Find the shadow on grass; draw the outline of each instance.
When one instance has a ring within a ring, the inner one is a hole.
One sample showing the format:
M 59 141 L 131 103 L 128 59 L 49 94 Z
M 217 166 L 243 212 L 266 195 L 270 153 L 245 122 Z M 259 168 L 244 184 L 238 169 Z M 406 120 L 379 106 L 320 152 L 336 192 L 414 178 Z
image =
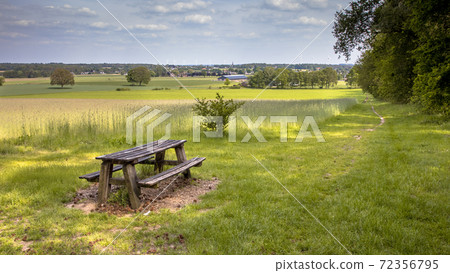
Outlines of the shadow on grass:
M 72 87 L 48 87 L 48 89 L 72 89 Z

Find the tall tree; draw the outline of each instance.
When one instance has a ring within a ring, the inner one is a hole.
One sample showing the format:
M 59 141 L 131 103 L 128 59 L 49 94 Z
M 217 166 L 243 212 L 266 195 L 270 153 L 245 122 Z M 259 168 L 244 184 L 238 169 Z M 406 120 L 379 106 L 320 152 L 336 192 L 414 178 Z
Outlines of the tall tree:
M 327 67 L 321 70 L 322 74 L 323 72 L 325 84 L 328 89 L 331 85 L 335 86 L 333 85 L 337 84 L 338 78 L 337 72 L 332 68 L 331 67 Z
M 347 86 L 351 87 L 350 88 L 356 85 L 357 85 L 358 77 L 358 72 L 357 74 L 356 70 L 354 66 L 348 73 L 346 76 L 346 80 Z
M 71 85 L 73 86 L 75 83 L 73 74 L 67 70 L 62 68 L 58 68 L 54 70 L 50 77 L 51 82 L 49 83 L 52 85 L 61 85 L 61 89 L 62 87 L 63 89 L 64 85 Z
M 2 76 L 0 76 L 0 86 L 2 86 L 5 82 L 5 78 Z
M 142 85 L 142 83 L 147 84 L 150 82 L 151 78 L 151 74 L 149 69 L 145 67 L 141 66 L 142 67 L 137 67 L 130 70 L 127 75 L 126 77 L 128 82 L 135 83 L 139 83 L 137 84 Z
M 438 0 L 356 0 L 351 3 L 349 8 L 336 14 L 336 21 L 333 32 L 337 39 L 334 50 L 348 59 L 354 49 L 364 51 L 355 68 L 358 73 L 358 82 L 364 91 L 368 92 L 379 98 L 394 102 L 404 103 L 413 102 L 420 106 L 426 112 L 443 114 L 449 117 L 449 85 L 450 69 L 448 48 L 450 33 L 450 13 L 448 1 Z
M 413 94 L 412 101 L 418 104 L 422 110 L 428 113 L 438 112 L 448 117 L 450 116 L 450 77 L 450 55 L 448 50 L 450 43 L 450 6 L 447 0 L 435 0 L 431 1 L 417 0 L 407 0 L 406 2 L 411 11 L 411 18 L 409 21 L 409 26 L 417 35 L 417 47 L 413 53 L 413 57 L 417 63 L 415 67 L 415 72 L 418 76 L 414 79 Z

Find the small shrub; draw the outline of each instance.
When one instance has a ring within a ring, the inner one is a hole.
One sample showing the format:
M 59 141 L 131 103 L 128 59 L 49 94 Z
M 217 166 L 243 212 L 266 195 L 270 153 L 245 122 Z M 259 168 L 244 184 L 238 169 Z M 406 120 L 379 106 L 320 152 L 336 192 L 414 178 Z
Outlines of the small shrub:
M 121 187 L 117 192 L 111 194 L 111 195 L 108 200 L 109 203 L 113 203 L 118 204 L 125 207 L 129 205 L 129 197 L 127 189 L 125 187 Z
M 116 91 L 129 91 L 132 89 L 128 88 L 117 88 Z
M 216 93 L 216 99 L 214 100 L 198 99 L 197 103 L 193 105 L 193 110 L 195 114 L 202 116 L 206 118 L 206 122 L 203 122 L 201 125 L 204 129 L 214 131 L 217 129 L 217 125 L 215 121 L 211 121 L 211 117 L 216 116 L 221 116 L 223 119 L 223 129 L 227 128 L 229 121 L 229 117 L 238 109 L 245 103 L 243 102 L 234 102 L 233 99 L 228 100 L 224 100 L 222 96 L 218 93 Z

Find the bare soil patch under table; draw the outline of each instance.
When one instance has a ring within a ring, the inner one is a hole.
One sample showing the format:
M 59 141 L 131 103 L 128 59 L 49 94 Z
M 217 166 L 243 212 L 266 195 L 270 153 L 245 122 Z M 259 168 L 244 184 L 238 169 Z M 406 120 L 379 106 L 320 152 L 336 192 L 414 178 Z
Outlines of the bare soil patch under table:
M 80 189 L 70 203 L 66 204 L 66 207 L 71 208 L 80 209 L 86 213 L 97 212 L 104 212 L 120 216 L 129 216 L 133 213 L 142 211 L 146 212 L 150 210 L 153 212 L 157 212 L 162 209 L 168 209 L 174 212 L 190 204 L 199 202 L 199 197 L 215 189 L 220 182 L 216 177 L 211 180 L 191 179 L 186 179 L 179 177 L 174 180 L 172 178 L 162 181 L 157 188 L 141 188 L 141 193 L 140 197 L 142 205 L 135 211 L 128 206 L 124 206 L 113 202 L 109 202 L 101 206 L 97 206 L 98 188 L 98 183 L 95 183 L 89 187 L 84 189 Z M 122 186 L 112 185 L 112 189 L 111 194 L 118 192 Z

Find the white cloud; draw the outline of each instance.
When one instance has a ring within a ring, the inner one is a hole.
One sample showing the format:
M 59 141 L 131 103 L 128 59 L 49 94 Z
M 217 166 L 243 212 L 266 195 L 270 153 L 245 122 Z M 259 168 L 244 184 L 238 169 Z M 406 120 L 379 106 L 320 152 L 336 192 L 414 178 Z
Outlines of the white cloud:
M 300 17 L 291 21 L 294 23 L 296 23 L 306 25 L 311 25 L 322 26 L 327 25 L 327 22 L 323 20 L 312 17 L 300 16 L 302 17 Z
M 270 6 L 271 7 L 281 10 L 299 10 L 302 6 L 298 1 L 292 0 L 266 0 L 266 4 Z
M 98 28 L 105 28 L 109 26 L 109 24 L 104 22 L 93 22 L 95 23 L 91 23 L 90 26 Z
M 28 35 L 20 33 L 14 32 L 0 32 L 0 36 L 10 37 L 11 38 L 24 37 L 28 37 Z
M 87 7 L 83 7 L 79 9 L 78 8 L 78 12 L 87 14 L 92 15 L 96 15 L 96 12 Z
M 194 0 L 196 1 L 188 2 L 178 2 L 174 4 L 168 6 L 158 5 L 154 7 L 154 11 L 161 13 L 176 12 L 183 12 L 192 10 L 196 10 L 204 8 L 210 5 L 210 2 L 207 2 L 199 0 Z
M 51 9 L 55 9 L 55 6 L 49 5 L 51 6 L 45 6 L 45 8 Z
M 13 25 L 23 26 L 27 26 L 35 24 L 35 21 L 31 20 L 20 20 L 12 22 Z
M 191 22 L 195 23 L 204 24 L 208 23 L 212 21 L 212 17 L 208 15 L 194 14 L 195 15 L 191 15 L 185 16 L 185 21 L 187 22 Z
M 173 10 L 176 11 L 194 10 L 195 9 L 204 8 L 209 5 L 209 3 L 202 1 L 194 1 L 192 2 L 179 2 L 173 5 Z
M 165 25 L 161 24 L 149 24 L 145 25 L 141 24 L 138 24 L 134 26 L 131 28 L 136 29 L 153 30 L 165 30 L 169 28 Z
M 69 9 L 73 7 L 72 6 L 68 4 L 66 4 L 62 7 Z
M 161 5 L 156 5 L 158 6 L 155 6 L 154 10 L 160 13 L 166 13 L 170 11 L 170 9 Z

